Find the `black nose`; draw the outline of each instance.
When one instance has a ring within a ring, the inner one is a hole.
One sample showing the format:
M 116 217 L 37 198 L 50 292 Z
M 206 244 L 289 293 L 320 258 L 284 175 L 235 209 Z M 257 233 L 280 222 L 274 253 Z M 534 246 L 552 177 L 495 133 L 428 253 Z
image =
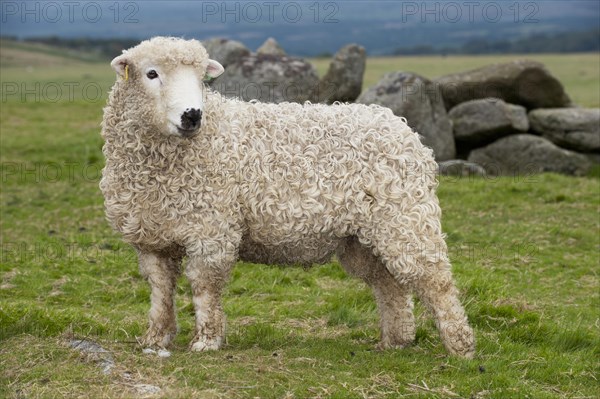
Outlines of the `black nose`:
M 198 109 L 188 109 L 182 114 L 181 119 L 181 127 L 187 130 L 191 130 L 195 129 L 199 127 L 202 116 L 202 111 Z

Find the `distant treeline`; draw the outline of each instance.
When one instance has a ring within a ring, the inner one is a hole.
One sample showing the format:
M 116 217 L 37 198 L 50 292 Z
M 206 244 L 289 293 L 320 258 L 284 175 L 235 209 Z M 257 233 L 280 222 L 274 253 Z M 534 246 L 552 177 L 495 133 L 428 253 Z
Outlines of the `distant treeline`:
M 129 48 L 139 43 L 140 39 L 128 38 L 111 38 L 107 39 L 93 38 L 63 38 L 55 36 L 43 37 L 32 37 L 19 40 L 18 38 L 3 36 L 2 38 L 22 41 L 26 43 L 40 43 L 56 47 L 64 48 L 84 53 L 90 53 L 98 55 L 101 58 L 111 59 L 121 54 L 123 49 Z
M 436 48 L 432 46 L 418 46 L 407 48 L 398 48 L 393 55 L 416 55 L 439 54 L 468 54 L 472 55 L 481 54 L 517 54 L 542 53 L 600 52 L 600 29 L 593 29 L 593 30 L 574 32 L 567 32 L 555 34 L 536 34 L 529 37 L 512 41 L 505 40 L 497 41 L 490 41 L 483 39 L 470 40 L 462 45 L 454 48 Z
M 472 40 L 456 47 L 448 47 L 440 48 L 426 45 L 403 48 L 399 48 L 389 55 L 417 55 L 440 54 L 513 54 L 546 53 L 593 52 L 600 51 L 600 29 L 594 29 L 585 31 L 550 34 L 536 34 L 529 37 L 511 41 L 507 40 L 493 41 L 495 40 L 478 39 Z M 40 43 L 94 55 L 100 58 L 110 59 L 120 54 L 122 50 L 136 45 L 141 40 L 133 38 L 111 38 L 107 39 L 95 38 L 64 38 L 55 36 L 45 37 L 32 37 L 20 40 L 16 38 L 3 36 L 3 38 L 35 43 Z M 320 56 L 330 56 L 330 52 L 323 52 Z

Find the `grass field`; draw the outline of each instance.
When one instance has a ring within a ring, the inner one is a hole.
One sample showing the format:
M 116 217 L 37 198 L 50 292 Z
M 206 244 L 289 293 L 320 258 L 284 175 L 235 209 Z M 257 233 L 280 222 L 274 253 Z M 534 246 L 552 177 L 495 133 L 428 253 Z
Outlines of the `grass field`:
M 105 95 L 90 91 L 97 86 L 106 91 L 115 77 L 106 64 L 89 64 L 44 53 L 58 63 L 47 67 L 31 53 L 25 65 L 18 54 L 1 69 L 2 97 L 0 112 L 2 187 L 1 193 L 0 316 L 0 397 L 16 398 L 111 397 L 216 398 L 536 398 L 596 398 L 600 394 L 599 283 L 599 179 L 551 175 L 469 179 L 442 178 L 439 193 L 455 276 L 478 341 L 477 355 L 472 361 L 446 356 L 432 322 L 418 303 L 418 339 L 413 347 L 395 351 L 376 351 L 378 315 L 371 293 L 363 283 L 345 275 L 336 262 L 308 270 L 238 263 L 224 299 L 229 323 L 227 348 L 215 353 L 190 353 L 186 350 L 193 333 L 193 311 L 188 283 L 183 278 L 176 294 L 180 332 L 168 358 L 143 354 L 135 338 L 145 332 L 150 290 L 137 271 L 135 255 L 105 223 L 98 181 L 103 162 L 99 129 Z M 551 70 L 564 81 L 568 93 L 583 106 L 598 106 L 599 68 L 597 55 L 542 56 Z M 367 85 L 387 70 L 406 69 L 431 77 L 498 60 L 473 56 L 442 59 L 424 58 L 373 59 L 368 62 Z M 68 346 L 71 339 L 87 339 L 102 345 L 109 353 L 83 353 Z M 102 371 L 110 355 L 114 364 L 108 373 Z M 141 383 L 161 388 L 153 395 Z

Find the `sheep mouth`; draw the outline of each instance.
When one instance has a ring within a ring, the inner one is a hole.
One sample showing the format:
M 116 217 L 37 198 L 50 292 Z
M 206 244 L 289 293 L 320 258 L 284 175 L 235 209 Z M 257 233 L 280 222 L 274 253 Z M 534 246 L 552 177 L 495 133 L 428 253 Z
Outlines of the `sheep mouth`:
M 180 135 L 186 138 L 190 138 L 196 136 L 198 133 L 200 128 L 186 129 L 179 127 L 177 127 L 177 130 Z

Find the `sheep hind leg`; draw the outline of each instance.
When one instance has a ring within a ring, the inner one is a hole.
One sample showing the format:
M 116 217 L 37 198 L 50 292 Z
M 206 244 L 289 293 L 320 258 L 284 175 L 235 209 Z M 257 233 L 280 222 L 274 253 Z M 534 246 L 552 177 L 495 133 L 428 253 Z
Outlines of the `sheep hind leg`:
M 398 281 L 410 283 L 414 288 L 418 297 L 432 313 L 442 341 L 447 350 L 452 354 L 470 358 L 474 355 L 475 343 L 473 331 L 469 325 L 464 309 L 459 300 L 459 294 L 453 280 L 450 263 L 447 257 L 447 248 L 441 233 L 433 232 L 431 236 L 420 240 L 414 235 L 413 240 L 392 249 L 381 246 L 379 250 L 384 256 L 386 267 Z
M 148 252 L 138 251 L 140 273 L 147 280 L 151 287 L 151 308 L 149 314 L 149 326 L 146 332 L 139 342 L 144 346 L 149 347 L 159 347 L 164 348 L 168 346 L 177 333 L 177 328 L 174 297 L 175 298 L 176 279 L 180 273 L 181 258 L 175 258 L 162 254 L 157 254 Z
M 411 292 L 408 286 L 400 284 L 389 272 L 384 265 L 373 253 L 371 249 L 359 243 L 356 236 L 348 239 L 338 250 L 337 255 L 342 266 L 348 273 L 364 280 L 373 290 L 380 315 L 380 332 L 381 338 L 377 349 L 402 348 L 412 344 L 415 338 L 415 323 L 413 311 L 413 304 Z
M 441 259 L 438 263 L 431 264 L 426 270 L 424 275 L 417 279 L 415 286 L 417 294 L 421 300 L 432 313 L 442 341 L 447 350 L 452 354 L 469 358 L 473 357 L 475 350 L 475 340 L 473 331 L 469 325 L 464 309 L 459 299 L 459 294 L 453 280 L 449 262 Z

